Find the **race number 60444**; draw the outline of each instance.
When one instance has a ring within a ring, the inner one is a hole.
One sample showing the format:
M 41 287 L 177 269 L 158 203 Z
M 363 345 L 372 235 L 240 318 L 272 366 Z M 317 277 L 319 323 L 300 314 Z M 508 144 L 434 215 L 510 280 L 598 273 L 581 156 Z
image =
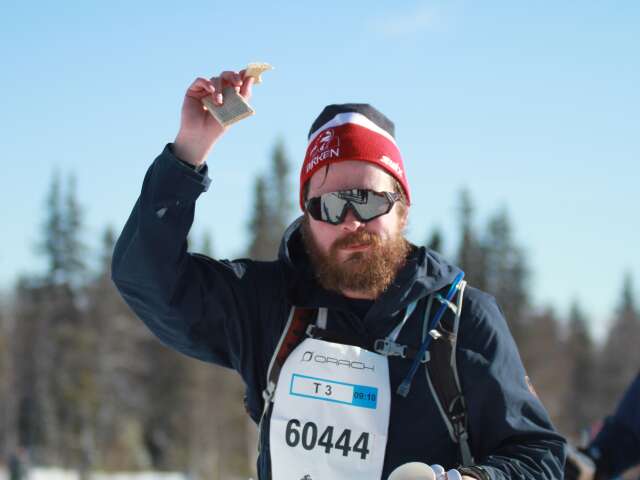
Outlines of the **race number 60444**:
M 316 450 L 324 450 L 325 454 L 330 454 L 334 451 L 341 452 L 342 456 L 348 456 L 352 455 L 358 457 L 362 460 L 366 460 L 370 452 L 369 447 L 369 442 L 370 434 L 367 432 L 355 433 L 350 429 L 340 429 L 333 426 L 327 426 L 323 429 L 319 429 L 317 424 L 313 422 L 307 422 L 303 424 L 299 419 L 290 419 L 287 424 L 285 434 L 285 438 L 286 444 L 290 447 L 295 448 L 300 446 L 304 449 L 309 451 Z

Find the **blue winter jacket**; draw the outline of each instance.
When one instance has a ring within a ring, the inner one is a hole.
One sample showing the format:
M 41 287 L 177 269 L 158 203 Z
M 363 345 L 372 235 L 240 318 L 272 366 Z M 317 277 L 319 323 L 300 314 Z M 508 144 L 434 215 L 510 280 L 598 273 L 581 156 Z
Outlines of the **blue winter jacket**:
M 277 261 L 260 262 L 251 260 L 219 261 L 186 251 L 186 238 L 193 221 L 195 201 L 209 185 L 206 169 L 198 172 L 176 159 L 169 144 L 149 168 L 139 197 L 117 243 L 113 257 L 112 274 L 114 282 L 127 303 L 163 343 L 187 355 L 239 371 L 246 385 L 248 410 L 256 422 L 262 410 L 267 368 L 292 306 L 329 308 L 327 328 L 362 340 L 362 347 L 388 334 L 398 322 L 406 307 L 414 300 L 420 301 L 397 341 L 411 345 L 420 344 L 426 296 L 449 285 L 460 270 L 425 248 L 415 248 L 392 285 L 373 304 L 363 317 L 356 315 L 349 299 L 321 288 L 316 282 L 300 237 L 297 221 L 286 231 Z M 471 450 L 478 466 L 472 470 L 477 477 L 488 479 L 562 479 L 565 441 L 556 433 L 541 402 L 529 389 L 518 351 L 499 307 L 491 296 L 471 287 L 466 290 L 460 324 L 457 354 L 458 370 L 468 409 Z M 429 389 L 422 366 L 406 399 L 393 393 L 383 478 L 403 462 L 416 461 L 453 468 L 458 465 L 458 453 Z M 392 356 L 389 360 L 391 389 L 394 393 L 412 364 L 410 360 Z M 262 434 L 258 468 L 260 480 L 270 479 L 268 420 Z
M 640 463 L 640 373 L 627 389 L 614 414 L 606 419 L 603 427 L 589 447 L 588 451 L 595 458 L 598 465 L 598 469 L 610 477 L 618 476 L 626 470 Z

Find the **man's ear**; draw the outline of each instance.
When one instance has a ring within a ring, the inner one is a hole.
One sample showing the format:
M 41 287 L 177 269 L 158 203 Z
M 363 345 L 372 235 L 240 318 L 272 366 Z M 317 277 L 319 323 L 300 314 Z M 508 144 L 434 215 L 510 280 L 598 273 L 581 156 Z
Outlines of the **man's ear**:
M 401 231 L 405 230 L 407 226 L 408 222 L 409 206 L 404 204 L 402 206 L 402 211 L 400 214 L 400 219 Z

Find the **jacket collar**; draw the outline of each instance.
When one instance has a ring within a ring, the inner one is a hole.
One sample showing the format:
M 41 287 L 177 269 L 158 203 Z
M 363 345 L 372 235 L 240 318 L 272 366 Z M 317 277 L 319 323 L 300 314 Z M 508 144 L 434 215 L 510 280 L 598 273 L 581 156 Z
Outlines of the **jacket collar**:
M 424 247 L 413 247 L 404 267 L 400 270 L 394 281 L 387 290 L 377 298 L 367 316 L 367 321 L 396 316 L 398 312 L 405 309 L 411 302 L 419 300 L 451 284 L 460 269 L 444 260 L 439 254 Z M 286 230 L 279 249 L 279 260 L 284 262 L 289 273 L 289 299 L 296 306 L 312 308 L 325 307 L 331 309 L 349 310 L 347 303 L 349 299 L 336 292 L 329 291 L 320 286 L 317 281 L 302 241 L 300 229 L 303 216 L 299 217 Z

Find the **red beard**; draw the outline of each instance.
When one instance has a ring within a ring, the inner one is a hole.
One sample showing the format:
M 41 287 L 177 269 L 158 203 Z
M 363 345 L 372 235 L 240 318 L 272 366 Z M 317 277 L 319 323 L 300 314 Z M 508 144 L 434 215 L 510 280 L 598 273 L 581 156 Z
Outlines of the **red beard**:
M 394 237 L 384 241 L 377 234 L 363 230 L 359 230 L 337 240 L 332 244 L 328 254 L 322 252 L 316 242 L 311 231 L 309 218 L 306 214 L 302 224 L 302 238 L 316 275 L 319 282 L 324 288 L 342 293 L 346 291 L 355 291 L 376 298 L 387 289 L 394 279 L 399 269 L 405 264 L 407 256 L 411 249 L 410 245 L 400 232 Z M 370 246 L 367 250 L 353 252 L 344 260 L 340 260 L 338 253 L 343 248 L 362 245 Z

